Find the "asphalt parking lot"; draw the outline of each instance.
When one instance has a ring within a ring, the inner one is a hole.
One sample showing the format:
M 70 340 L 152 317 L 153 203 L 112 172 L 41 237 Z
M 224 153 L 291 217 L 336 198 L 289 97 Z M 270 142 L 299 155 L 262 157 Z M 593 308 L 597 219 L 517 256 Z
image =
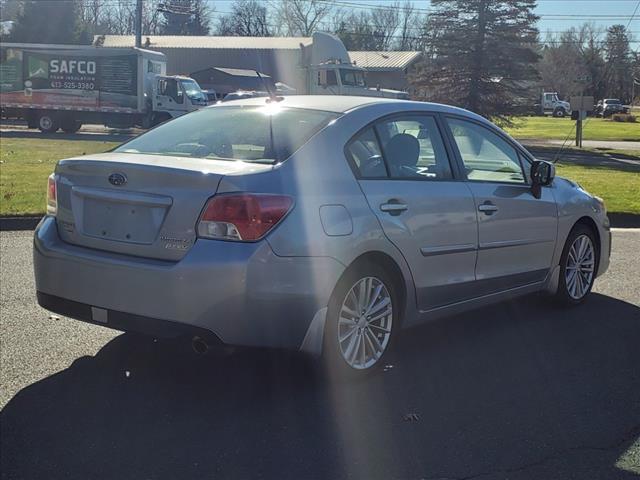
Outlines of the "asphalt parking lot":
M 640 230 L 615 230 L 610 272 L 596 282 L 595 293 L 583 307 L 560 310 L 538 295 L 438 321 L 403 334 L 385 372 L 356 383 L 336 383 L 322 377 L 305 358 L 280 352 L 242 351 L 233 355 L 198 357 L 176 345 L 116 332 L 63 318 L 55 319 L 35 304 L 31 262 L 31 232 L 0 232 L 2 339 L 0 379 L 1 479 L 87 479 L 91 478 L 148 479 L 236 478 L 321 479 L 626 479 L 640 474 Z

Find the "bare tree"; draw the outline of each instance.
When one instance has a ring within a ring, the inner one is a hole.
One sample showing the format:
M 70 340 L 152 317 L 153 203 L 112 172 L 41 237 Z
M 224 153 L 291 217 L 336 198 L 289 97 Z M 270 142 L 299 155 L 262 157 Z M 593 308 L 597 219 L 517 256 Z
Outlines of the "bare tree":
M 347 50 L 367 50 L 374 51 L 383 49 L 383 39 L 375 29 L 369 12 L 365 11 L 356 12 L 352 11 L 349 13 L 338 13 L 334 14 L 332 31 L 342 40 Z
M 271 4 L 274 6 L 276 24 L 283 26 L 283 34 L 290 36 L 311 36 L 315 30 L 322 30 L 321 25 L 334 10 L 334 6 L 330 3 L 317 0 L 280 0 Z
M 400 11 L 399 32 L 399 37 L 395 43 L 395 48 L 402 51 L 417 50 L 422 50 L 424 46 L 423 32 L 426 21 L 426 17 L 419 12 L 411 1 L 407 0 L 402 6 Z
M 566 97 L 580 93 L 584 87 L 577 82 L 578 78 L 587 74 L 585 64 L 581 54 L 580 47 L 582 43 L 580 31 L 574 27 L 558 35 L 548 34 L 545 39 L 538 68 L 541 76 L 542 86 L 545 90 L 559 92 L 561 96 Z
M 398 2 L 395 2 L 388 7 L 381 8 L 376 8 L 371 11 L 370 18 L 375 35 L 379 40 L 380 50 L 390 50 L 397 29 L 400 23 L 400 13 L 399 15 L 400 6 Z
M 232 13 L 220 17 L 217 28 L 217 34 L 224 36 L 271 36 L 271 31 L 268 24 L 266 7 L 262 5 L 255 0 L 236 0 L 232 6 Z

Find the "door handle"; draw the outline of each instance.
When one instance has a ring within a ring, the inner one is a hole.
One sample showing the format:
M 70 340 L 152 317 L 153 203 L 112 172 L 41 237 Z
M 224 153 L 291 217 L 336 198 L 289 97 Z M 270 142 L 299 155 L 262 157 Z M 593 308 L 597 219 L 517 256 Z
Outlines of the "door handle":
M 395 202 L 391 202 L 385 203 L 380 205 L 380 210 L 388 213 L 392 215 L 398 215 L 402 212 L 408 210 L 408 205 L 401 203 Z
M 498 211 L 498 207 L 490 202 L 486 202 L 478 206 L 478 210 L 486 214 L 487 215 L 491 215 L 497 211 Z

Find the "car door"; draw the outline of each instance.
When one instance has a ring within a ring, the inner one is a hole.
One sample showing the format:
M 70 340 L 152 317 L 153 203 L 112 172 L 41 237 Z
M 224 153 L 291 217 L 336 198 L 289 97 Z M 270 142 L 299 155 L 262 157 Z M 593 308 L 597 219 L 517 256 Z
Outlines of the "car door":
M 473 193 L 478 219 L 478 255 L 476 268 L 477 294 L 485 294 L 498 292 L 544 280 L 549 271 L 557 237 L 557 207 L 551 188 L 543 187 L 540 199 L 532 194 L 528 176 L 523 168 L 523 162 L 529 166 L 521 151 L 496 129 L 481 123 L 456 117 L 447 117 L 447 122 L 458 160 L 464 169 L 468 185 Z
M 449 160 L 449 155 L 442 138 L 439 123 L 433 115 L 405 114 L 383 119 L 363 130 L 347 145 L 346 153 L 372 210 L 378 218 L 385 234 L 403 254 L 410 268 L 416 288 L 418 308 L 424 311 L 467 298 L 473 284 L 476 258 L 477 223 L 473 198 L 465 183 L 455 178 Z
M 174 117 L 184 113 L 184 95 L 180 85 L 177 80 L 172 78 L 163 77 L 158 79 L 156 89 L 157 93 L 155 101 L 154 110 L 170 112 Z

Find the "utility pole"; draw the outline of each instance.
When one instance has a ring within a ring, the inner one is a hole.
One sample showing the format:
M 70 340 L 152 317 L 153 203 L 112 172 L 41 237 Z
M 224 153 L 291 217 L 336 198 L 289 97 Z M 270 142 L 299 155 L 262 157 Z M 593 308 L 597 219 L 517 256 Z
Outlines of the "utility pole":
M 141 43 L 142 31 L 142 4 L 143 0 L 136 0 L 135 23 L 135 48 L 141 48 L 142 42 Z

